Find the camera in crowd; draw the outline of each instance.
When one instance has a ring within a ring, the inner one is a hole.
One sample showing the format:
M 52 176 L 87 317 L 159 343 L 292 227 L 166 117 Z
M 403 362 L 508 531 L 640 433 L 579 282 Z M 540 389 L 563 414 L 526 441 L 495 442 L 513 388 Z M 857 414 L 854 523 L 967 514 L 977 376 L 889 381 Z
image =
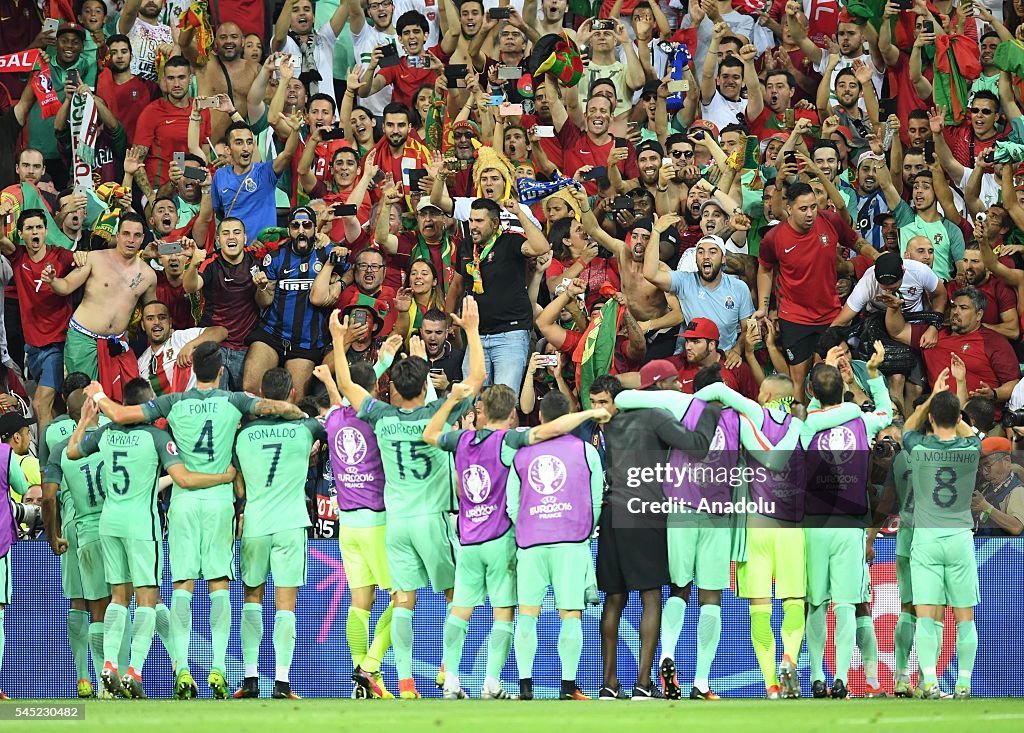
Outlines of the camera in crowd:
M 872 456 L 882 460 L 891 460 L 901 449 L 899 442 L 891 436 L 885 436 L 873 443 L 872 450 Z
M 1004 409 L 1001 419 L 1001 423 L 1004 428 L 1019 428 L 1024 427 L 1024 409 L 1012 410 L 1008 409 Z

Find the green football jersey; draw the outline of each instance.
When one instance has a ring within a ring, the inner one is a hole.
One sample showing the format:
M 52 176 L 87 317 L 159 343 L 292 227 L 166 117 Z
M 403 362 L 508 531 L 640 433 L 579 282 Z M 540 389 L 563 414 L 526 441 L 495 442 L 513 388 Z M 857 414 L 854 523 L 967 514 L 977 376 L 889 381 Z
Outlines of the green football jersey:
M 911 479 L 915 534 L 927 532 L 933 536 L 943 536 L 974 528 L 971 505 L 980 459 L 981 443 L 977 437 L 958 437 L 951 440 L 941 440 L 933 435 L 924 435 L 916 431 L 906 431 L 904 435 L 904 446 L 909 452 L 908 461 L 911 472 Z
M 105 497 L 102 479 L 103 456 L 98 452 L 80 460 L 70 460 L 66 454 L 67 438 L 53 446 L 44 469 L 45 480 L 60 485 L 61 502 L 71 502 L 75 515 L 79 544 L 84 544 L 99 539 L 99 524 Z M 89 430 L 87 436 L 96 430 Z
M 243 416 L 254 414 L 257 398 L 241 392 L 229 392 L 218 389 L 191 389 L 181 393 L 163 395 L 142 405 L 146 420 L 151 422 L 161 417 L 166 418 L 185 465 L 190 471 L 215 474 L 225 472 L 231 462 L 235 435 Z M 200 490 L 184 490 L 174 485 L 172 492 L 172 502 L 183 495 L 202 500 L 216 500 L 233 503 L 233 488 L 229 482 Z
M 105 497 L 98 530 L 102 535 L 145 540 L 158 540 L 162 538 L 157 505 L 158 484 L 161 466 L 165 468 L 182 463 L 175 443 L 167 432 L 150 425 L 121 426 L 110 423 L 88 434 L 79 445 L 82 456 L 101 455 L 103 464 L 100 474 Z
M 909 463 L 909 450 L 902 450 L 896 454 L 891 467 L 892 481 L 895 489 L 899 510 L 899 524 L 896 539 L 896 554 L 905 557 L 909 557 L 914 529 L 914 509 L 913 494 L 911 490 L 911 471 Z
M 444 403 L 441 399 L 413 409 L 398 408 L 370 397 L 364 401 L 358 416 L 372 427 L 377 437 L 385 473 L 384 503 L 389 516 L 408 517 L 456 510 L 451 454 L 423 442 L 422 435 L 427 424 Z M 472 406 L 472 401 L 468 399 L 457 404 L 446 422 L 449 426 L 465 414 Z
M 56 446 L 62 442 L 65 446 L 68 439 L 76 428 L 76 423 L 67 415 L 63 415 L 54 419 L 46 428 L 43 439 L 39 445 L 39 461 L 44 474 L 51 454 L 55 451 Z M 76 518 L 76 508 L 69 494 L 62 490 L 59 494 L 61 527 L 66 528 Z M 59 480 L 53 482 L 60 484 Z
M 315 439 L 326 440 L 326 433 L 319 421 L 313 418 L 302 420 L 284 420 L 277 418 L 267 418 L 254 421 L 241 428 L 235 440 L 235 465 L 245 478 L 246 498 L 243 527 L 243 535 L 247 537 L 267 535 L 286 530 L 312 526 L 306 507 L 305 485 L 308 473 L 310 454 Z

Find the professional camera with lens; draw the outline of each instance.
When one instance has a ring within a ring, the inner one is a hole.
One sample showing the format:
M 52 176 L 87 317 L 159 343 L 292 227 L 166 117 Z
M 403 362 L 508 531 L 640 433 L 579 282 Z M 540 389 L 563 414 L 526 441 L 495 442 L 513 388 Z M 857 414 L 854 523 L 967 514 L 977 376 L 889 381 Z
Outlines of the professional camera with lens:
M 1004 409 L 1001 419 L 1002 426 L 1006 428 L 1017 428 L 1024 427 L 1024 409 L 1012 410 Z
M 900 449 L 899 443 L 892 436 L 885 436 L 874 443 L 872 447 L 872 456 L 884 460 L 892 459 Z

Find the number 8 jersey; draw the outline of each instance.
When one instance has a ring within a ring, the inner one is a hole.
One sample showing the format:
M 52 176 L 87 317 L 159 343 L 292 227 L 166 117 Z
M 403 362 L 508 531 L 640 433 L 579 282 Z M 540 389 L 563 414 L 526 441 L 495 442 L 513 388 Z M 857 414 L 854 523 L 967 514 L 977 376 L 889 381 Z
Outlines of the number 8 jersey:
M 951 440 L 941 440 L 933 435 L 925 435 L 916 431 L 906 431 L 904 435 L 904 445 L 908 453 L 908 461 L 911 472 L 911 491 L 913 496 L 914 538 L 927 534 L 933 537 L 941 537 L 972 530 L 974 524 L 971 512 L 971 504 L 981 453 L 981 441 L 976 437 L 957 437 Z

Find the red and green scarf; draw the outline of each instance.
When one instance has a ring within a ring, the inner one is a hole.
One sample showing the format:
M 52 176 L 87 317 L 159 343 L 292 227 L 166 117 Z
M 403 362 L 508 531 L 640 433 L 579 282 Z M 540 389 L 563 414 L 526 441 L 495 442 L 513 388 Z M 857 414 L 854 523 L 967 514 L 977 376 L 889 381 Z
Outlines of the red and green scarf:
M 474 253 L 473 262 L 466 264 L 466 270 L 473 280 L 472 290 L 475 295 L 484 294 L 484 287 L 482 279 L 481 263 L 490 255 L 501 232 L 497 231 L 490 239 L 481 250 L 474 244 Z
M 573 361 L 577 364 L 576 381 L 583 409 L 590 409 L 590 386 L 597 377 L 608 374 L 612 366 L 617 337 L 624 311 L 616 300 L 610 299 L 602 306 L 600 315 L 588 327 L 573 353 Z

